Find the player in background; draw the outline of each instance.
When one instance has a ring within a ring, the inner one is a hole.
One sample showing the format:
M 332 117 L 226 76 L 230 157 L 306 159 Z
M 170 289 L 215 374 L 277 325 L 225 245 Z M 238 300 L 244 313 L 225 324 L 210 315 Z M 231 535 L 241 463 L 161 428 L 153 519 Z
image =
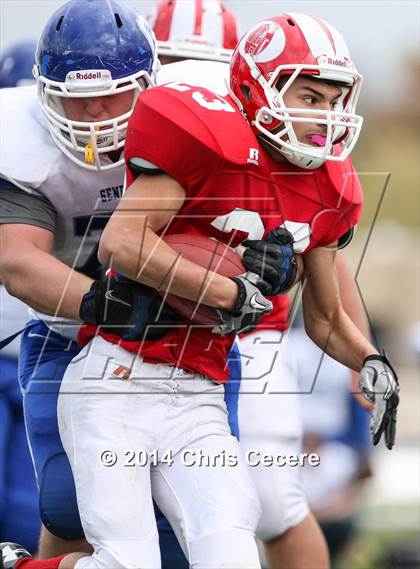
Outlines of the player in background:
M 123 191 L 124 165 L 122 154 L 127 122 L 139 92 L 152 84 L 158 64 L 153 33 L 139 14 L 128 5 L 117 0 L 72 0 L 61 7 L 49 20 L 39 42 L 36 64 L 38 86 L 7 89 L 1 92 L 2 117 L 0 178 L 0 277 L 10 292 L 31 307 L 33 320 L 28 324 L 23 335 L 20 359 L 20 381 L 23 392 L 26 425 L 37 477 L 40 513 L 43 524 L 39 549 L 41 559 L 86 547 L 78 513 L 71 470 L 59 437 L 56 413 L 57 395 L 62 375 L 68 363 L 80 350 L 75 341 L 79 325 L 79 308 L 83 296 L 98 275 L 97 246 L 100 233 Z M 3 71 L 16 69 L 10 58 L 2 66 Z
M 228 281 L 184 260 L 174 269 L 176 253 L 155 235 L 163 227 L 174 234 L 185 228 L 185 214 L 188 218 L 188 227 L 230 239 L 223 230 L 238 229 L 250 233 L 249 220 L 256 220 L 257 211 L 228 211 L 232 200 L 227 192 L 234 169 L 240 166 L 241 176 L 235 176 L 235 204 L 243 191 L 252 200 L 258 188 L 258 200 L 277 192 L 280 208 L 259 213 L 267 231 L 282 220 L 285 226 L 300 225 L 294 239 L 303 253 L 306 278 L 303 303 L 306 328 L 310 337 L 332 356 L 361 373 L 362 392 L 375 404 L 371 428 L 375 444 L 384 433 L 387 446 L 393 446 L 398 389 L 396 377 L 386 357 L 379 355 L 347 317 L 341 305 L 334 270 L 334 245 L 354 226 L 360 214 L 360 188 L 347 158 L 361 127 L 361 118 L 354 114 L 360 80 L 341 37 L 332 27 L 314 20 L 307 40 L 303 14 L 285 14 L 253 28 L 241 41 L 235 53 L 231 70 L 232 96 L 249 122 L 248 127 L 230 101 L 205 90 L 178 83 L 143 92 L 132 118 L 126 148 L 128 189 L 102 236 L 99 258 L 129 277 L 193 300 L 205 278 L 211 280 L 202 301 L 211 306 L 218 306 L 222 322 L 215 332 L 242 332 L 249 323 L 248 305 L 257 293 L 239 278 L 234 281 L 243 291 L 238 299 Z M 139 398 L 129 422 L 118 415 L 128 416 L 126 406 L 119 398 L 98 397 L 98 388 L 104 393 L 116 390 L 131 395 L 143 386 L 126 380 L 132 371 L 133 379 L 146 374 L 180 381 L 178 367 L 171 371 L 163 362 L 205 374 L 220 381 L 226 379 L 220 357 L 213 350 L 223 346 L 214 337 L 209 354 L 201 348 L 209 345 L 205 332 L 192 329 L 186 346 L 183 325 L 170 329 L 161 340 L 133 343 L 101 329 L 97 338 L 95 326 L 85 329 L 85 339 L 96 337 L 67 370 L 59 398 L 61 433 L 74 470 L 82 519 L 97 550 L 96 557 L 56 559 L 49 566 L 65 568 L 95 566 L 97 560 L 123 567 L 157 560 L 156 535 L 151 525 L 150 506 L 144 507 L 144 498 L 132 501 L 133 489 L 143 496 L 139 475 L 126 496 L 125 472 L 104 473 L 98 466 L 88 464 L 87 457 L 98 454 L 98 437 L 117 448 L 141 427 L 144 438 L 145 416 Z M 182 518 L 170 507 L 168 494 L 161 502 L 181 541 L 195 547 L 188 557 L 200 567 L 202 551 L 210 546 L 209 539 L 197 545 L 192 537 L 202 530 L 203 520 L 193 524 L 198 504 L 186 498 L 184 486 L 168 468 L 167 477 L 171 476 L 170 492 L 184 505 Z M 191 199 L 196 193 L 204 199 L 207 191 L 219 193 L 219 199 L 201 202 L 199 219 L 187 214 L 194 213 L 194 199 L 185 200 L 185 191 Z M 302 192 L 292 200 L 289 174 L 292 170 L 302 185 Z M 171 429 L 190 429 L 187 412 L 179 413 Z M 161 413 L 155 408 L 147 414 L 147 431 L 157 433 L 156 415 Z M 266 242 L 256 238 L 244 242 L 248 249 L 269 251 Z M 214 148 L 200 125 L 207 125 L 212 116 L 212 137 L 218 137 Z M 206 562 L 220 555 L 226 567 L 226 550 L 206 551 Z M 207 501 L 217 500 L 212 478 L 205 486 Z M 225 517 L 237 516 L 244 506 L 242 501 L 234 511 L 225 507 Z M 214 215 L 218 207 L 219 215 L 209 228 L 202 213 Z M 109 379 L 93 385 L 79 378 L 104 377 Z M 105 519 L 91 500 L 98 504 L 108 503 Z M 300 42 L 300 60 L 290 63 L 292 54 L 298 54 L 296 41 Z M 26 560 L 17 566 L 39 567 L 36 561 Z M 258 140 L 251 126 L 266 136 Z M 341 177 L 351 179 L 343 190 Z M 297 219 L 295 199 L 302 206 Z M 327 51 L 317 60 L 319 46 Z M 228 203 L 221 204 L 220 195 L 228 196 Z M 144 216 L 132 215 L 141 206 Z M 177 210 L 183 214 L 180 219 L 172 217 Z M 82 442 L 81 432 L 92 435 Z M 184 386 L 173 387 L 180 396 Z M 312 176 L 306 176 L 306 170 L 315 168 Z M 302 45 L 302 35 L 312 46 Z M 220 531 L 227 523 L 219 519 Z M 273 131 L 265 128 L 275 121 Z M 270 174 L 287 174 L 280 179 Z M 322 180 L 322 197 L 317 191 Z M 166 435 L 170 424 L 164 421 Z M 92 478 L 96 492 L 92 497 Z M 109 380 L 120 378 L 119 385 Z M 199 406 L 201 419 L 206 414 Z M 251 145 L 253 162 L 249 161 Z
M 159 59 L 162 65 L 188 59 L 193 59 L 229 63 L 234 49 L 238 41 L 238 25 L 235 15 L 225 4 L 222 0 L 205 0 L 201 1 L 193 0 L 160 0 L 153 5 L 153 9 L 146 17 L 155 34 L 158 44 Z
M 34 61 L 34 56 L 37 44 L 35 40 L 29 40 L 12 45 L 0 55 L 0 88 L 20 87 L 22 86 L 34 84 L 34 78 L 32 73 Z
M 320 458 L 320 464 L 317 468 L 306 467 L 302 469 L 303 485 L 310 505 L 325 534 L 332 560 L 332 566 L 336 565 L 338 555 L 345 550 L 354 537 L 358 529 L 358 521 L 365 482 L 371 474 L 370 457 L 372 449 L 369 431 L 369 415 L 349 392 L 350 378 L 350 371 L 323 353 L 307 338 L 303 325 L 303 321 L 298 315 L 289 338 L 295 352 L 300 355 L 297 361 L 298 373 L 298 382 L 303 410 L 304 452 L 316 452 Z
M 302 429 L 295 361 L 299 354 L 291 354 L 285 334 L 288 325 L 290 305 L 288 296 L 277 297 L 277 329 L 261 323 L 258 330 L 241 336 L 242 367 L 245 378 L 240 385 L 239 404 L 239 430 L 242 448 L 257 448 L 264 452 L 273 452 L 280 448 L 287 454 L 299 454 L 302 449 Z M 299 468 L 286 466 L 280 468 L 253 467 L 250 471 L 258 490 L 262 512 L 256 536 L 264 540 L 266 552 L 271 567 L 287 567 L 294 569 L 305 567 L 321 568 L 328 565 L 328 557 L 324 539 L 314 518 L 310 513 L 302 487 Z M 233 15 L 221 5 L 217 12 L 214 1 L 209 15 L 202 2 L 172 2 L 161 0 L 147 19 L 153 27 L 157 41 L 160 60 L 170 64 L 185 59 L 201 59 L 229 63 L 232 52 L 223 53 L 222 49 L 232 44 L 228 40 L 237 28 L 232 19 Z M 158 77 L 158 85 L 175 80 L 204 87 L 223 96 L 228 95 L 229 67 L 215 63 L 187 62 L 189 63 L 163 66 Z M 344 309 L 364 334 L 369 337 L 368 325 L 356 286 L 342 253 L 337 251 L 336 266 Z M 358 374 L 352 371 L 353 391 L 358 391 Z M 360 395 L 357 400 L 365 407 L 371 408 L 371 404 Z M 342 248 L 351 240 L 351 233 L 341 241 Z M 206 30 L 217 31 L 217 36 L 206 37 Z M 236 392 L 235 381 L 227 385 Z M 227 402 L 233 407 L 232 396 L 228 395 Z M 184 567 L 170 558 L 173 566 Z
M 304 410 L 304 452 L 316 452 L 321 458 L 319 468 L 303 468 L 303 484 L 310 504 L 325 534 L 334 566 L 341 551 L 345 549 L 356 533 L 363 494 L 364 484 L 371 476 L 370 459 L 372 451 L 369 430 L 369 414 L 349 394 L 350 375 L 348 370 L 327 356 L 323 355 L 307 338 L 303 329 L 298 326 L 292 330 L 291 341 L 302 356 L 298 362 L 298 379 L 302 396 L 302 403 Z M 318 380 L 314 386 L 315 375 Z
M 22 405 L 22 398 L 18 381 L 18 368 L 19 340 L 17 337 L 0 351 L 0 446 L 0 462 L 3 466 L 0 475 L 0 541 L 13 537 L 31 551 L 36 551 L 40 526 L 35 479 L 31 474 L 32 464 L 25 433 Z M 12 45 L 0 55 L 0 89 L 36 83 L 32 74 L 35 57 L 36 41 L 26 41 Z M 8 294 L 5 288 L 0 283 L 0 343 L 22 327 L 28 319 L 28 309 L 25 304 Z

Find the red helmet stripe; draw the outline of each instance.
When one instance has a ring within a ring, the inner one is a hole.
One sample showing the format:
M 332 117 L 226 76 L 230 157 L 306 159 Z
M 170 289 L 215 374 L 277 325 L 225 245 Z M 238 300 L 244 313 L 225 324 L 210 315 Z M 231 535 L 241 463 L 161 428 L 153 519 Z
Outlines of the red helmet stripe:
M 176 0 L 172 1 L 166 0 L 162 0 L 158 6 L 156 19 L 153 30 L 158 41 L 168 41 L 172 23 L 173 16 Z
M 336 54 L 337 58 L 342 60 L 345 59 L 351 60 L 351 58 L 348 47 L 343 37 L 340 32 L 339 32 L 332 26 L 323 20 L 321 20 L 328 30 L 332 37 L 334 42 Z
M 236 17 L 221 1 L 221 5 L 223 17 L 223 47 L 227 49 L 234 49 L 238 42 L 238 35 Z
M 194 31 L 194 35 L 201 35 L 202 31 L 202 24 L 203 8 L 203 4 L 202 0 L 196 0 L 195 3 L 195 20 Z

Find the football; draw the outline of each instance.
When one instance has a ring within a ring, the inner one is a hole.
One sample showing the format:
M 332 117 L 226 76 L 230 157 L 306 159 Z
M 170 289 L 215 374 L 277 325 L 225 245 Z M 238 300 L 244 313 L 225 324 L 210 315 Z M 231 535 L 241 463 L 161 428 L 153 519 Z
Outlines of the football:
M 217 273 L 227 277 L 231 277 L 239 275 L 247 271 L 242 264 L 241 258 L 231 247 L 214 239 L 203 236 L 188 234 L 176 234 L 164 236 L 164 241 L 186 259 Z M 161 295 L 165 297 L 166 302 L 184 317 L 191 322 L 202 324 L 213 324 L 219 321 L 216 311 L 212 308 L 201 303 L 185 299 L 162 291 Z

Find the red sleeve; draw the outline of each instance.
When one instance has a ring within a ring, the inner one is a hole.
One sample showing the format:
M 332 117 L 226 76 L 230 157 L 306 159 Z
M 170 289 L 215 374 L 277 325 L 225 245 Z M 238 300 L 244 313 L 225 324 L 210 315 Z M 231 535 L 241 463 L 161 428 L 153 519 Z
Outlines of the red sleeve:
M 157 87 L 142 92 L 140 96 L 128 125 L 125 147 L 125 159 L 127 164 L 130 158 L 137 157 L 147 160 L 178 181 L 189 195 L 197 195 L 211 176 L 219 171 L 223 161 L 218 144 L 212 134 L 210 121 L 206 120 L 205 110 L 195 103 L 188 92 L 181 92 L 168 87 Z M 127 166 L 127 187 L 132 183 L 134 176 Z

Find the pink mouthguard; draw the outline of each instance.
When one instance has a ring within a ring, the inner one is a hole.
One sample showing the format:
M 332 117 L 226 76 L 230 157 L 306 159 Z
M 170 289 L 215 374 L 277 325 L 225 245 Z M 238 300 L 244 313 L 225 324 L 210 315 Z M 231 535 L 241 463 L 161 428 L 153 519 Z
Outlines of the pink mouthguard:
M 323 135 L 315 134 L 313 135 L 309 135 L 307 138 L 309 141 L 321 147 L 325 146 L 327 137 Z

